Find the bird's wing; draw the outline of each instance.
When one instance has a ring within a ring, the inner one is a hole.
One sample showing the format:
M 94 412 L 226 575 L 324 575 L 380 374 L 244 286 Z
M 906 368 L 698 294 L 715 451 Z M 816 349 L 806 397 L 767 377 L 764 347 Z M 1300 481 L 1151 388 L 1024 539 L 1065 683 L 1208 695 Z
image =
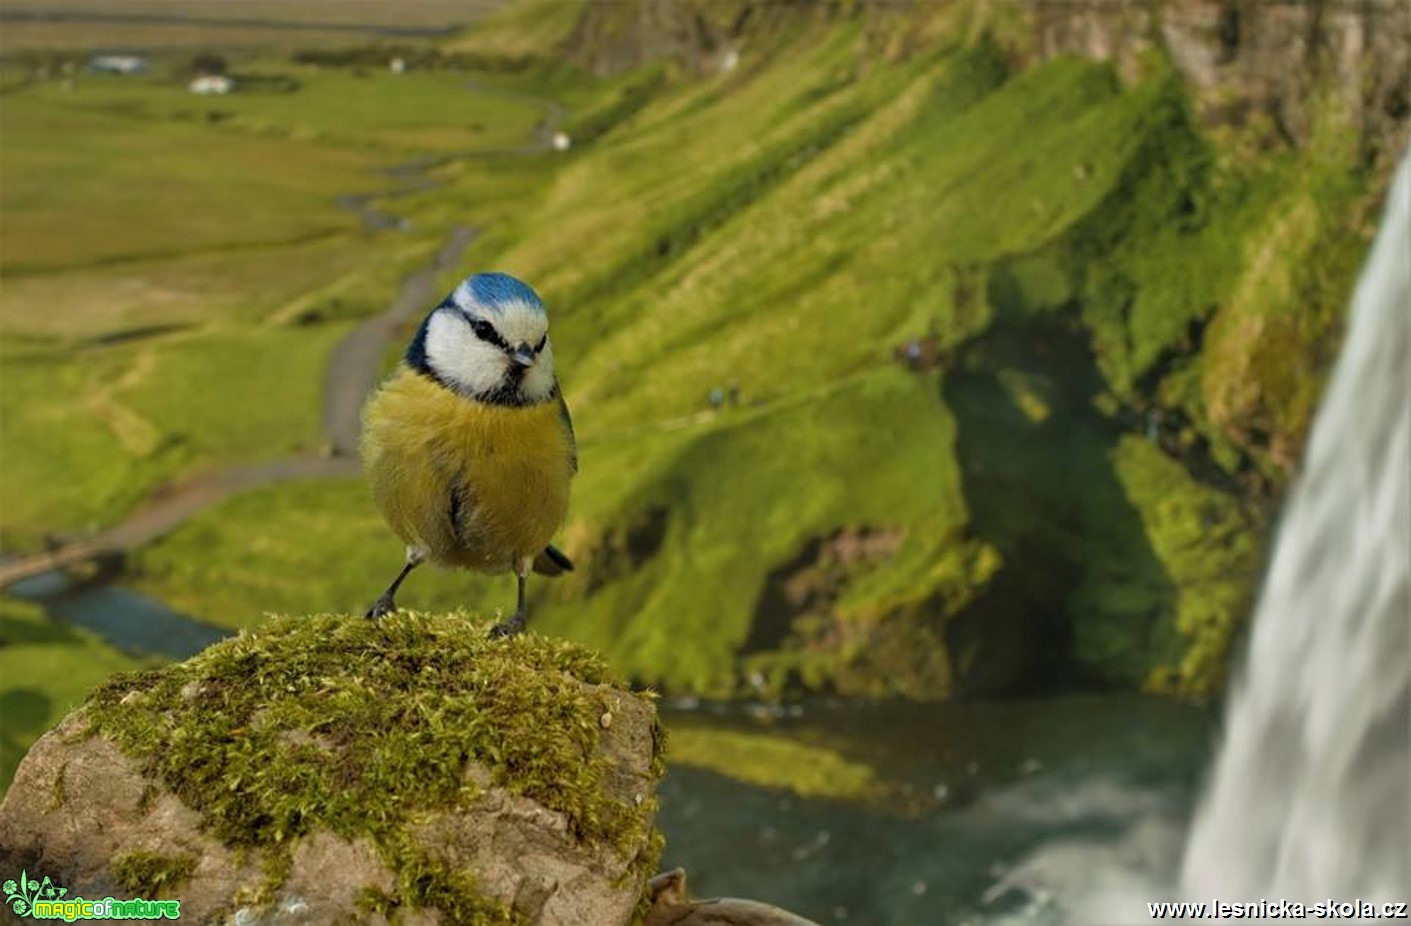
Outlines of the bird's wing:
M 575 474 L 578 470 L 578 458 L 576 440 L 570 413 L 560 389 L 558 393 L 559 409 L 562 422 L 567 432 L 571 450 L 572 469 Z

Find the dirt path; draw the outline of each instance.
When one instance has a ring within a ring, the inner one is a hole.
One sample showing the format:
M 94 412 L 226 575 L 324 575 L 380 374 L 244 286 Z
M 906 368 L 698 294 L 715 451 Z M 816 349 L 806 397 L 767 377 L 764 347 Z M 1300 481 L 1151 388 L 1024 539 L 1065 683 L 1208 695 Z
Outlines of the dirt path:
M 293 480 L 352 477 L 361 471 L 356 457 L 362 405 L 379 376 L 384 349 L 399 327 L 430 307 L 436 296 L 436 279 L 459 263 L 461 254 L 479 233 L 475 228 L 454 226 L 431 264 L 407 275 L 389 309 L 359 325 L 333 348 L 324 387 L 322 419 L 330 456 L 309 455 L 235 466 L 193 476 L 157 489 L 118 525 L 42 553 L 0 563 L 0 590 L 22 580 L 105 557 L 124 554 L 166 535 L 207 508 L 237 494 Z M 567 110 L 555 101 L 509 93 L 538 105 L 544 113 L 529 143 L 514 149 L 475 150 L 424 158 L 386 170 L 407 183 L 382 197 L 355 193 L 340 198 L 337 203 L 361 216 L 366 228 L 385 229 L 406 227 L 404 219 L 372 206 L 374 200 L 432 188 L 440 184 L 426 172 L 449 161 L 477 157 L 536 153 L 548 150 Z M 468 92 L 498 92 L 467 82 Z
M 129 454 L 140 457 L 152 452 L 161 439 L 161 431 L 152 421 L 119 400 L 116 395 L 142 382 L 155 365 L 155 350 L 149 345 L 141 350 L 128 370 L 118 380 L 107 383 L 89 397 L 88 404 L 106 424 L 115 437 Z
M 458 265 L 461 254 L 478 233 L 473 229 L 457 225 L 452 231 L 430 265 L 407 276 L 388 310 L 360 324 L 334 347 L 325 384 L 323 400 L 323 427 L 331 452 L 337 457 L 353 457 L 357 454 L 362 404 L 378 380 L 384 350 L 400 326 L 424 313 L 436 298 L 435 285 L 440 275 Z
M 354 476 L 360 471 L 358 461 L 346 458 L 296 457 L 226 468 L 215 472 L 200 474 L 158 489 L 119 525 L 44 553 L 0 564 L 0 588 L 44 573 L 76 566 L 88 561 L 129 551 L 167 534 L 196 514 L 238 493 L 291 480 Z

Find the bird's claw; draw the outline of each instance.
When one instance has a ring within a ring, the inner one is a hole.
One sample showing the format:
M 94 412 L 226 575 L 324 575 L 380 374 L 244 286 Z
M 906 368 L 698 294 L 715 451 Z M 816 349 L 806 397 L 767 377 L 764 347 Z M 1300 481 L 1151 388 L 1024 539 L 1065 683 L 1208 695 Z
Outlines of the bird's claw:
M 378 620 L 387 615 L 393 613 L 397 610 L 395 602 L 392 597 L 384 595 L 378 598 L 368 609 L 365 613 L 364 618 L 371 620 Z
M 518 635 L 525 630 L 526 618 L 524 612 L 517 612 L 508 619 L 492 627 L 489 633 L 490 639 L 498 639 Z

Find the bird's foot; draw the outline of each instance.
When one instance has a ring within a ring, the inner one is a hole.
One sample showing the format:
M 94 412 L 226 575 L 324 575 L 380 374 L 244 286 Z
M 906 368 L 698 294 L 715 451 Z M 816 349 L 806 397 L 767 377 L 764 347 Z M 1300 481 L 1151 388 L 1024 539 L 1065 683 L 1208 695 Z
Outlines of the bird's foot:
M 371 620 L 377 620 L 389 614 L 395 613 L 397 609 L 395 602 L 392 596 L 384 594 L 375 601 L 368 609 L 365 613 L 365 618 Z
M 496 639 L 518 635 L 524 631 L 526 624 L 526 614 L 522 611 L 517 611 L 508 619 L 499 623 L 492 627 L 489 633 L 490 638 Z

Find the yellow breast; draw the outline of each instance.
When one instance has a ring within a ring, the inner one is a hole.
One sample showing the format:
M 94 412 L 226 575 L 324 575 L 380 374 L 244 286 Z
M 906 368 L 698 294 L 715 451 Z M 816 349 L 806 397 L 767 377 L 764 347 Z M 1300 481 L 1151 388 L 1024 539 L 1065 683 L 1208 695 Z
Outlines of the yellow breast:
M 433 562 L 499 572 L 542 551 L 566 516 L 573 465 L 573 441 L 556 401 L 525 407 L 493 406 L 463 397 L 404 367 L 373 396 L 364 412 L 363 459 L 376 503 L 391 527 L 410 545 L 418 548 Z

